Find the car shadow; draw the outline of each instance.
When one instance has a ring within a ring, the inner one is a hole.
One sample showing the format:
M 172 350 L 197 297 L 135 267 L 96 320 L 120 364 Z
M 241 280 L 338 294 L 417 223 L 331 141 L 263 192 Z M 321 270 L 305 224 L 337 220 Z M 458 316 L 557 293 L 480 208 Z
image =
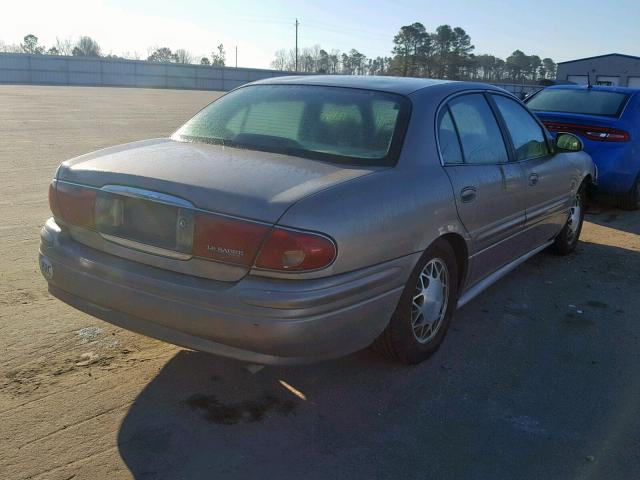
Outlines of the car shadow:
M 598 195 L 589 206 L 585 218 L 586 221 L 602 226 L 634 234 L 640 234 L 640 212 L 623 210 L 617 207 L 617 199 L 604 195 Z
M 618 209 L 610 206 L 603 205 L 589 211 L 585 216 L 585 221 L 609 228 L 611 228 L 633 234 L 640 235 L 640 212 L 636 211 L 627 211 Z
M 237 362 L 187 350 L 176 353 L 138 396 L 124 418 L 117 437 L 120 455 L 136 479 L 265 478 L 586 478 L 607 471 L 611 478 L 624 478 L 637 470 L 632 457 L 621 459 L 617 454 L 640 428 L 640 413 L 634 392 L 640 391 L 640 381 L 634 361 L 640 333 L 640 299 L 627 293 L 640 281 L 640 252 L 581 242 L 576 256 L 560 257 L 544 254 L 536 256 L 459 311 L 443 347 L 425 364 L 409 367 L 388 362 L 368 350 L 340 359 L 310 366 L 252 368 Z

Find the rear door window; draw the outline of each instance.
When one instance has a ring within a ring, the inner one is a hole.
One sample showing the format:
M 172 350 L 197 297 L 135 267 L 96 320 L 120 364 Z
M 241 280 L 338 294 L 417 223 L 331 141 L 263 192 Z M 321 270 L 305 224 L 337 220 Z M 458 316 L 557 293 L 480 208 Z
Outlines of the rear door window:
M 494 115 L 483 94 L 467 94 L 453 99 L 448 104 L 460 138 L 465 163 L 478 164 L 487 164 L 506 163 L 508 159 L 507 151 L 502 134 Z
M 492 95 L 497 107 L 505 122 L 508 131 L 511 137 L 516 153 L 517 160 L 525 160 L 544 156 L 549 153 L 542 127 L 538 124 L 529 112 L 521 105 L 515 101 L 501 95 Z

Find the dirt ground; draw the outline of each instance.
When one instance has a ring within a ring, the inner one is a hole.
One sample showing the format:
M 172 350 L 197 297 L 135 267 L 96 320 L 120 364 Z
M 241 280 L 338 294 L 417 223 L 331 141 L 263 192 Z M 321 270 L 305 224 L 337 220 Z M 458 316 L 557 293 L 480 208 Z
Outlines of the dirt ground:
M 238 363 L 175 347 L 116 328 L 79 312 L 50 297 L 37 266 L 38 232 L 48 216 L 47 187 L 57 165 L 67 158 L 110 145 L 168 134 L 218 94 L 211 92 L 62 87 L 0 86 L 0 479 L 225 478 L 489 478 L 620 479 L 637 478 L 640 467 L 640 215 L 604 206 L 588 216 L 577 253 L 569 257 L 539 254 L 458 312 L 453 328 L 440 351 L 427 363 L 410 368 L 389 364 L 367 350 L 343 359 L 305 367 L 252 369 Z

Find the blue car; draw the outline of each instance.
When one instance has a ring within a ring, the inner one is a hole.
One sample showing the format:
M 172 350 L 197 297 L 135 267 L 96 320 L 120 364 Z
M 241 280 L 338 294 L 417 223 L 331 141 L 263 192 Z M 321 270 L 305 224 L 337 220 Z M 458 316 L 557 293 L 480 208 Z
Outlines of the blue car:
M 526 100 L 527 105 L 542 121 L 553 135 L 559 132 L 567 132 L 577 134 L 583 141 L 585 151 L 590 154 L 598 169 L 598 191 L 618 198 L 620 207 L 630 210 L 637 210 L 640 206 L 640 89 L 604 86 L 563 85 L 545 88 Z

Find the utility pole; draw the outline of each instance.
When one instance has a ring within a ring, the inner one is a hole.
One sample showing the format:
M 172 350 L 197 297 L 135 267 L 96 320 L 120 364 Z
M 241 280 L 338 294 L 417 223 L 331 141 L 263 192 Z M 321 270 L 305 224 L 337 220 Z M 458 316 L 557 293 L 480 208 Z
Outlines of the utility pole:
M 295 24 L 295 70 L 297 73 L 298 69 L 298 30 L 299 22 L 297 18 L 296 17 Z
M 238 48 L 236 44 L 235 49 L 235 68 L 238 68 Z

